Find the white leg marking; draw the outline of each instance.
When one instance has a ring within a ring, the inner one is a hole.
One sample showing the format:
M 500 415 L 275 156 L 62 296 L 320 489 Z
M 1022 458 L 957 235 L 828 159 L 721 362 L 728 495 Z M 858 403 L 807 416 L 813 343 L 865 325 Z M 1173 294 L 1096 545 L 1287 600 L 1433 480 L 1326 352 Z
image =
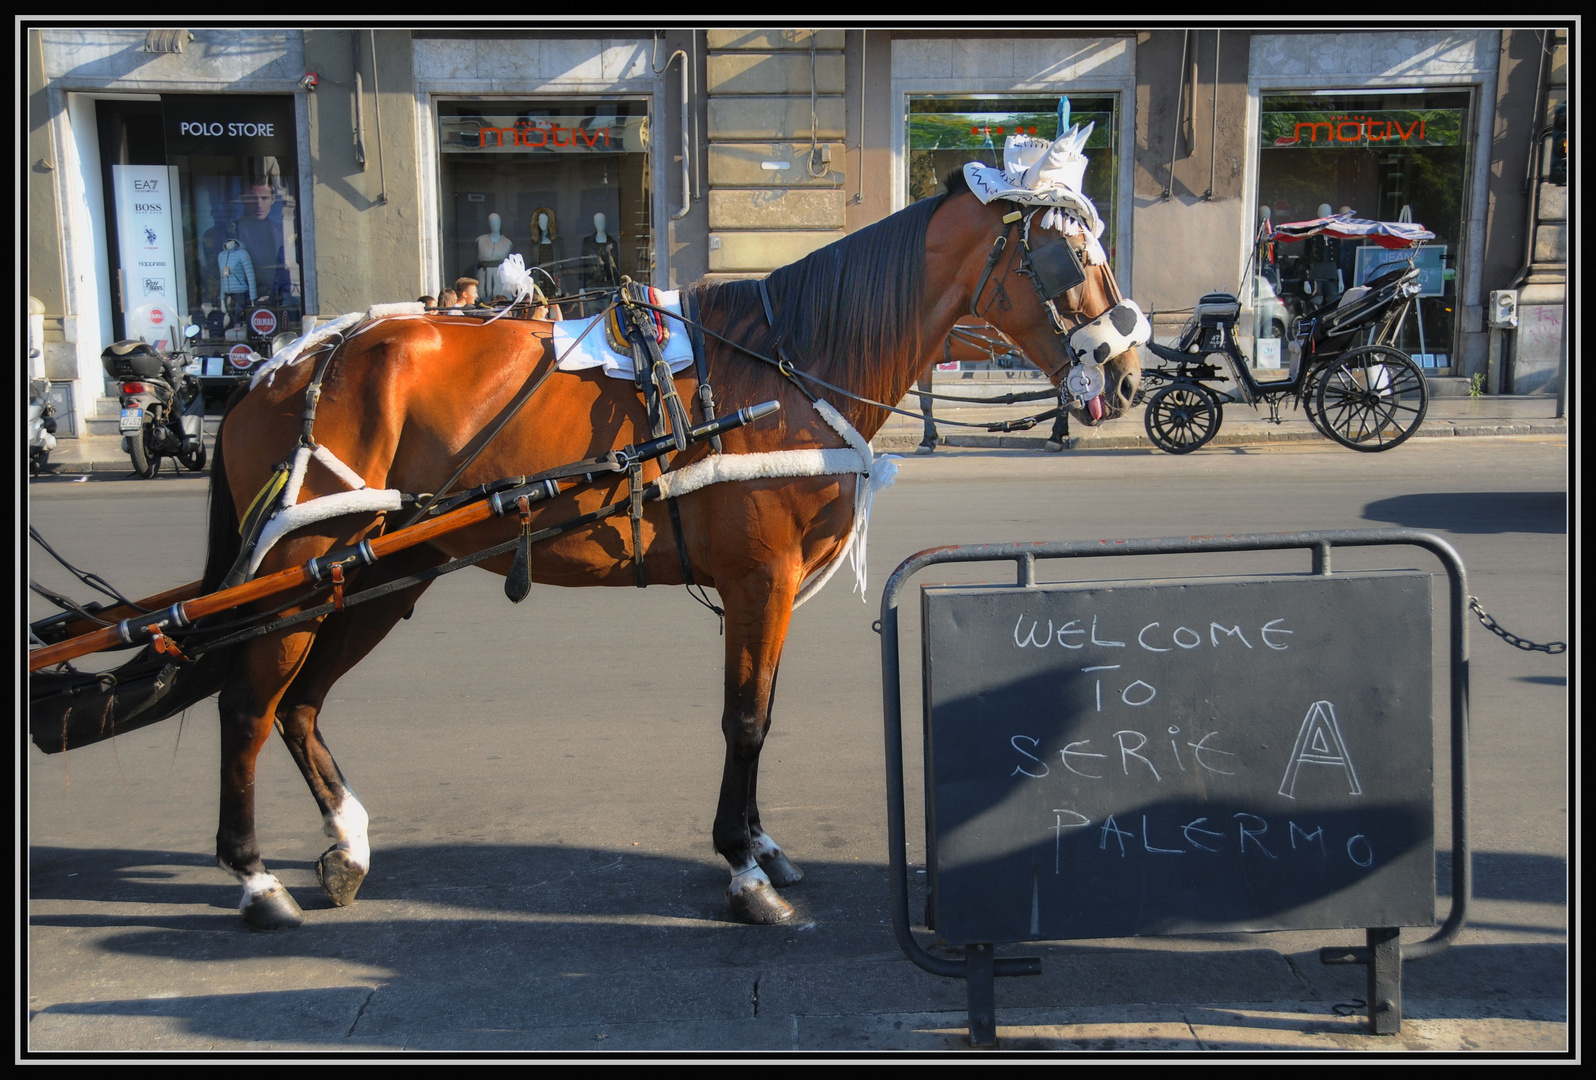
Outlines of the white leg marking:
M 728 895 L 735 896 L 747 890 L 762 887 L 770 887 L 769 877 L 751 858 L 747 865 L 740 869 L 734 869 L 728 891 Z
M 244 875 L 231 870 L 243 885 L 243 894 L 239 906 L 241 910 L 248 907 L 254 901 L 274 891 L 282 888 L 281 884 L 275 876 L 267 872 Z
M 353 794 L 346 789 L 342 800 L 335 811 L 324 816 L 324 833 L 337 841 L 336 847 L 346 853 L 363 873 L 370 870 L 370 847 L 368 837 L 369 818 L 363 806 Z
M 767 834 L 759 833 L 752 838 L 751 847 L 754 859 L 766 858 L 772 855 L 780 854 L 782 848 Z

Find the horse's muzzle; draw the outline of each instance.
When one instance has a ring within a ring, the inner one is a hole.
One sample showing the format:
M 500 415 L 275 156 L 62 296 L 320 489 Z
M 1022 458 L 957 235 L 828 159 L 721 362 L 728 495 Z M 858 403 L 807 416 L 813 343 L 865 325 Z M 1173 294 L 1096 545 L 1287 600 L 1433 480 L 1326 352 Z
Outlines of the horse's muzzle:
M 1114 358 L 1104 365 L 1105 387 L 1100 394 L 1071 411 L 1078 420 L 1088 426 L 1096 426 L 1118 418 L 1126 413 L 1134 402 L 1140 383 L 1140 364 L 1136 352 L 1132 350 Z

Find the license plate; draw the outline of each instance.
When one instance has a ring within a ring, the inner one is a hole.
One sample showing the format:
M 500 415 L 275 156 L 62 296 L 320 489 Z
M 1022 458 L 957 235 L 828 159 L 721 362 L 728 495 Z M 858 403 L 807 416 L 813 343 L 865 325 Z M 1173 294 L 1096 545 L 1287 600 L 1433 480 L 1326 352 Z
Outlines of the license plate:
M 121 412 L 119 424 L 120 433 L 134 433 L 139 431 L 142 425 L 143 411 L 139 408 L 124 408 Z

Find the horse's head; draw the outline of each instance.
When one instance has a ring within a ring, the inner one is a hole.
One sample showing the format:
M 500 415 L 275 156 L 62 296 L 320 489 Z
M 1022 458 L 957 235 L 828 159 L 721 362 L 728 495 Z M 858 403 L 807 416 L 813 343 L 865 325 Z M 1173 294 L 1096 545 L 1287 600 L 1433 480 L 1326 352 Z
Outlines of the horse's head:
M 1067 236 L 1062 228 L 1042 227 L 1047 209 L 998 201 L 987 207 L 993 241 L 983 260 L 983 273 L 994 249 L 999 255 L 979 294 L 972 293 L 971 309 L 1010 337 L 1062 392 L 1072 414 L 1082 423 L 1092 426 L 1120 416 L 1130 407 L 1140 384 L 1140 361 L 1135 343 L 1146 338 L 1146 320 L 1134 306 L 1124 303 L 1113 272 L 1100 254 L 1095 262 L 1089 253 L 1091 242 L 1083 230 Z M 996 237 L 1005 237 L 1000 249 Z
M 959 171 L 948 177 L 949 197 L 928 231 L 928 251 L 937 248 L 959 262 L 957 287 L 948 299 L 958 315 L 973 314 L 1000 330 L 1060 388 L 1062 398 L 1079 421 L 1093 426 L 1122 415 L 1131 405 L 1140 383 L 1140 361 L 1135 344 L 1150 337 L 1150 327 L 1135 305 L 1124 300 L 1090 223 L 1069 209 L 1029 203 L 989 189 L 979 198 Z M 1082 197 L 1092 222 L 1096 213 Z

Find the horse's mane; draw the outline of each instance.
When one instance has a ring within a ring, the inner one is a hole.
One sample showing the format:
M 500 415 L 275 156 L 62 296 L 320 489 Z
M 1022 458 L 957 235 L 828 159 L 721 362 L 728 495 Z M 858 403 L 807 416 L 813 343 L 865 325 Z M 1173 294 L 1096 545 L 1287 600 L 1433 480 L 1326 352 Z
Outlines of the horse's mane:
M 745 326 L 745 332 L 731 334 L 752 350 L 774 357 L 777 342 L 796 368 L 879 401 L 896 391 L 905 371 L 916 373 L 925 353 L 920 331 L 925 289 L 925 243 L 927 224 L 944 199 L 936 196 L 924 200 L 772 272 L 765 280 L 776 319 L 774 329 L 767 322 L 757 280 L 702 283 L 696 287 L 704 323 L 723 332 Z M 833 402 L 848 413 L 845 402 Z

